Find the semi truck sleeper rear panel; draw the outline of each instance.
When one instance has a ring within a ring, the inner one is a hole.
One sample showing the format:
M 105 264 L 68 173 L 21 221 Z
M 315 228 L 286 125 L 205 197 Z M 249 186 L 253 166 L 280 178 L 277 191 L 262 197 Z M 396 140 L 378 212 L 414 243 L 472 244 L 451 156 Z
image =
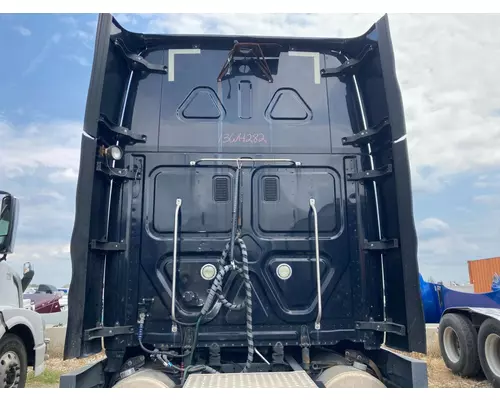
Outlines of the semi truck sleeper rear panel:
M 382 363 L 381 344 L 404 351 L 425 352 L 425 329 L 420 295 L 415 231 L 403 108 L 396 76 L 387 16 L 378 21 L 365 35 L 350 39 L 242 37 L 136 34 L 123 29 L 111 15 L 100 15 L 84 124 L 71 254 L 73 273 L 69 297 L 70 310 L 64 358 L 82 357 L 101 352 L 104 337 L 107 372 L 118 372 L 127 358 L 156 350 L 170 354 L 166 369 L 203 363 L 218 371 L 226 364 L 247 372 L 267 366 L 271 358 L 287 364 L 286 354 L 294 354 L 308 368 L 309 352 L 325 348 L 341 352 L 351 348 L 371 354 Z

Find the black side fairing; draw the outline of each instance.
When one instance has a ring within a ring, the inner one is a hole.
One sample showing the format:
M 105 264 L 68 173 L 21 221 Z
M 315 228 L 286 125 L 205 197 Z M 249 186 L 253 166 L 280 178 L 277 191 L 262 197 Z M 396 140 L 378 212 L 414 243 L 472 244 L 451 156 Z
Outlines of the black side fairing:
M 139 304 L 145 299 L 154 299 L 145 328 L 144 342 L 179 347 L 180 335 L 171 331 L 173 221 L 176 198 L 183 198 L 179 227 L 177 318 L 190 324 L 195 320 L 210 284 L 200 278 L 200 267 L 207 263 L 216 264 L 229 237 L 231 222 L 231 194 L 236 165 L 217 161 L 194 167 L 190 162 L 205 158 L 284 158 L 299 161 L 301 166 L 250 164 L 242 169 L 242 235 L 248 247 L 254 302 L 254 333 L 257 346 L 283 341 L 292 346 L 300 343 L 306 335 L 312 344 L 334 344 L 342 340 L 364 343 L 366 349 L 379 348 L 386 330 L 388 346 L 405 351 L 425 352 L 425 330 L 418 278 L 417 248 L 402 103 L 396 76 L 387 16 L 378 21 L 366 34 L 354 39 L 321 39 L 144 35 L 125 31 L 109 14 L 100 15 L 84 125 L 74 230 L 71 245 L 73 275 L 69 295 L 70 310 L 64 358 L 81 357 L 101 351 L 100 337 L 106 337 L 106 351 L 122 352 L 137 344 L 135 336 Z M 244 319 L 240 313 L 221 309 L 200 330 L 198 346 L 206 346 L 215 341 L 226 346 L 245 346 Z M 312 216 L 308 201 L 313 196 L 318 205 L 323 315 L 320 330 L 314 330 L 317 307 Z M 236 58 L 225 71 L 224 65 L 237 40 L 264 53 L 264 67 Z M 118 142 L 125 155 L 113 168 L 102 156 L 101 148 Z M 241 295 L 241 281 L 230 277 L 225 296 L 237 302 Z M 292 277 L 285 281 L 276 277 L 276 267 L 284 262 L 293 267 Z M 376 213 L 380 216 L 380 237 Z

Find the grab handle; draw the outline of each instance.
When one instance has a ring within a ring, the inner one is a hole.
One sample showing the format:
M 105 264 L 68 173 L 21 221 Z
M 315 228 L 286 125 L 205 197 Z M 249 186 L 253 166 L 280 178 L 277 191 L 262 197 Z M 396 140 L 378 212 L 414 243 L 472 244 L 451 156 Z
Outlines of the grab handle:
M 314 221 L 315 247 L 316 274 L 317 293 L 318 305 L 318 312 L 317 317 L 315 323 L 315 329 L 319 330 L 321 325 L 320 324 L 322 316 L 322 307 L 321 288 L 320 265 L 319 242 L 318 222 L 318 218 L 317 211 L 314 198 L 311 198 L 309 202 L 311 208 L 313 213 Z
M 178 219 L 180 210 L 182 203 L 182 199 L 178 198 L 176 201 L 176 206 L 174 218 L 174 236 L 173 241 L 174 239 L 173 252 L 173 262 L 172 260 L 173 265 L 172 286 L 172 302 L 171 306 L 172 326 L 172 332 L 177 332 L 177 327 L 175 314 L 176 294 L 176 286 L 177 264 L 177 253 L 178 231 Z

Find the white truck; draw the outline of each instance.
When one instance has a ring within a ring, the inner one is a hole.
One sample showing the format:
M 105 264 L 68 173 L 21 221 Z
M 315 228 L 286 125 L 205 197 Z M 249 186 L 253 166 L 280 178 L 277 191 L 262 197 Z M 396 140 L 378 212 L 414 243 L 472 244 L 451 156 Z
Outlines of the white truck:
M 0 388 L 21 388 L 25 386 L 27 377 L 28 367 L 33 367 L 35 376 L 39 375 L 44 371 L 47 345 L 44 335 L 44 323 L 42 317 L 24 304 L 23 293 L 32 279 L 34 271 L 30 263 L 25 263 L 22 279 L 6 262 L 7 255 L 13 253 L 17 224 L 19 206 L 18 199 L 6 192 L 0 191 L 1 206 L 0 211 Z

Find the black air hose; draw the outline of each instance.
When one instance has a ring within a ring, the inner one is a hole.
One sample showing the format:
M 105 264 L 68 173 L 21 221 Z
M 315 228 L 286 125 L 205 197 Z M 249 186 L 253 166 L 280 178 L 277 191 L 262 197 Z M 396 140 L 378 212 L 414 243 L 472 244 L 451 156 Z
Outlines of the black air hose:
M 219 261 L 219 271 L 214 280 L 209 292 L 204 306 L 201 311 L 200 319 L 208 312 L 212 305 L 216 295 L 224 306 L 232 310 L 241 310 L 246 304 L 246 329 L 248 348 L 248 352 L 246 364 L 242 372 L 246 372 L 250 367 L 253 361 L 254 348 L 252 320 L 252 288 L 249 274 L 248 261 L 248 255 L 245 243 L 239 236 L 235 241 L 240 246 L 242 257 L 242 267 L 239 266 L 234 262 L 230 264 L 225 264 L 228 253 L 231 248 L 231 242 L 228 242 Z M 228 301 L 222 293 L 222 282 L 225 274 L 231 270 L 235 271 L 241 275 L 244 281 L 245 287 L 245 300 L 239 304 L 234 304 Z
M 252 321 L 252 288 L 249 273 L 247 248 L 243 240 L 239 237 L 238 226 L 239 202 L 242 201 L 240 189 L 240 182 L 241 166 L 239 163 L 235 176 L 235 185 L 232 214 L 232 226 L 230 239 L 226 245 L 219 261 L 219 270 L 209 290 L 208 296 L 197 320 L 193 343 L 188 366 L 185 371 L 185 377 L 192 368 L 192 362 L 197 342 L 199 328 L 203 318 L 208 313 L 214 302 L 216 295 L 223 306 L 231 310 L 237 311 L 242 309 L 246 305 L 246 330 L 248 349 L 247 360 L 242 372 L 245 372 L 249 370 L 253 361 L 254 347 Z M 236 271 L 243 279 L 245 287 L 245 300 L 239 304 L 234 304 L 228 301 L 224 296 L 222 292 L 222 282 L 227 272 Z M 234 247 L 236 243 L 239 245 L 242 256 L 242 266 L 235 265 L 234 256 Z M 229 253 L 229 261 L 227 259 Z

